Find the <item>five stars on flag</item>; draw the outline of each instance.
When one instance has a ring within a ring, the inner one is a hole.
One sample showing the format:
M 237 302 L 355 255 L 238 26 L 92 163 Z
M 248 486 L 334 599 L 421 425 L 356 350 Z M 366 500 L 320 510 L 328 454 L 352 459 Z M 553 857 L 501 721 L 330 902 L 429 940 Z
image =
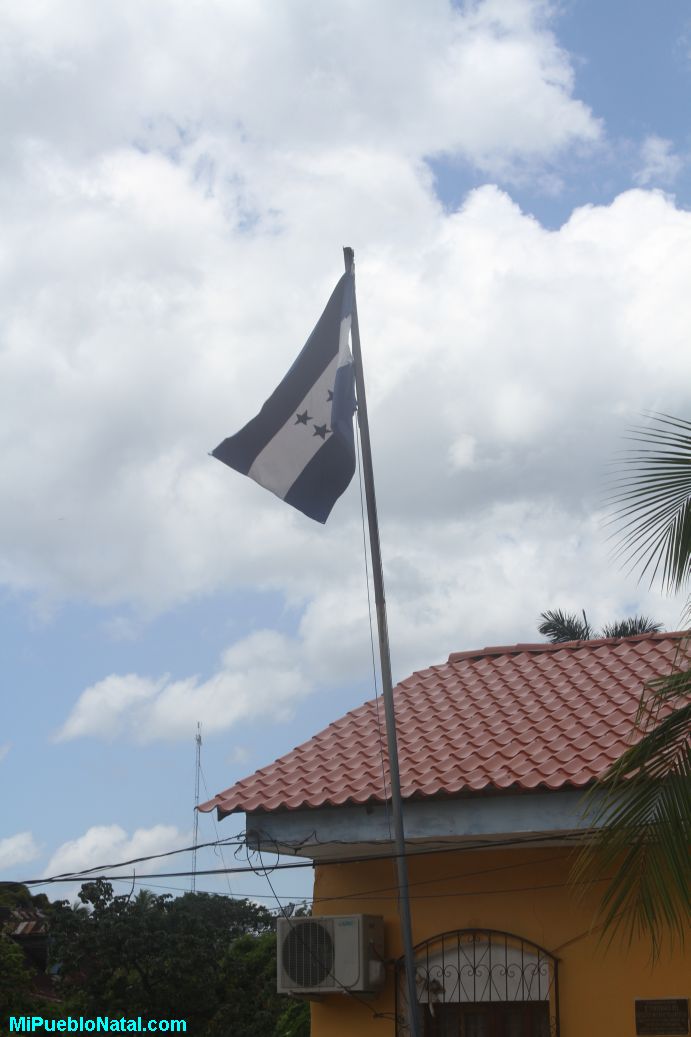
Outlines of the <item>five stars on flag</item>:
M 323 425 L 313 424 L 314 431 L 312 436 L 318 436 L 324 441 L 327 435 L 330 435 L 332 431 L 325 422 Z M 306 408 L 303 412 L 296 412 L 294 425 L 300 424 L 307 427 L 308 423 L 312 422 L 312 417 Z M 333 390 L 329 389 L 327 392 L 327 403 L 333 402 Z

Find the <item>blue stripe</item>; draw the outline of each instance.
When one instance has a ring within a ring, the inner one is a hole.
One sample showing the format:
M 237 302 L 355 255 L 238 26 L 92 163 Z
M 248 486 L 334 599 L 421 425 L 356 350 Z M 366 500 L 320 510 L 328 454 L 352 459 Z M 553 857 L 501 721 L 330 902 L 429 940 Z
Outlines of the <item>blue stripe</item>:
M 295 481 L 285 497 L 285 501 L 315 520 L 325 523 L 336 501 L 349 485 L 355 470 L 355 450 L 353 424 L 353 416 L 355 409 L 354 371 L 353 363 L 337 368 L 332 407 L 332 434 Z
M 355 471 L 355 456 L 348 443 L 336 435 L 332 434 L 294 482 L 284 500 L 317 522 L 325 523 L 337 499 L 347 487 Z M 352 418 L 351 420 L 351 441 L 352 439 Z
M 340 279 L 329 300 L 323 313 L 303 349 L 280 384 L 265 403 L 259 414 L 235 435 L 226 439 L 211 452 L 213 456 L 243 474 L 247 474 L 257 456 L 291 417 L 299 404 L 338 352 L 340 326 L 344 302 L 344 289 L 347 284 L 350 291 L 351 274 L 346 273 Z
M 355 454 L 353 423 L 353 416 L 356 406 L 353 362 L 337 368 L 333 392 L 331 420 L 331 426 L 334 436 L 338 437 L 347 445 L 354 458 Z

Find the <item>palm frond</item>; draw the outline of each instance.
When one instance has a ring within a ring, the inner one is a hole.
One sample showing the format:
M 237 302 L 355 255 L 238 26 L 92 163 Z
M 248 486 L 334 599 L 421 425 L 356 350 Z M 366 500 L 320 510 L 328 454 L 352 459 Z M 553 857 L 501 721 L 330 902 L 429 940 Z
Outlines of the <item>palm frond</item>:
M 655 414 L 651 426 L 635 428 L 629 438 L 642 446 L 629 452 L 622 460 L 624 475 L 614 482 L 614 491 L 608 502 L 614 513 L 612 521 L 617 528 L 613 534 L 618 541 L 617 554 L 634 569 L 640 569 L 641 578 L 649 574 L 651 585 L 659 575 L 664 590 L 676 592 L 687 582 L 691 573 L 691 422 L 661 414 Z
M 573 613 L 565 613 L 560 609 L 543 611 L 540 616 L 543 622 L 538 625 L 539 632 L 545 636 L 553 643 L 563 643 L 571 641 L 588 640 L 592 638 L 593 633 L 583 610 L 582 615 L 582 620 Z
M 571 874 L 577 883 L 612 872 L 600 905 L 603 927 L 609 941 L 619 932 L 630 942 L 636 936 L 648 935 L 654 958 L 660 953 L 665 932 L 673 943 L 676 937 L 682 942 L 691 916 L 691 858 L 688 851 L 691 840 L 691 671 L 682 668 L 688 658 L 686 644 L 681 644 L 673 673 L 650 682 L 641 699 L 635 727 L 642 737 L 621 756 L 585 799 L 585 815 L 592 832 L 589 844 L 580 851 Z
M 659 633 L 662 629 L 662 624 L 653 620 L 649 617 L 637 615 L 613 622 L 604 626 L 601 635 L 604 638 L 620 638 L 649 633 Z
M 588 845 L 579 852 L 572 874 L 573 881 L 579 882 L 612 873 L 602 897 L 599 912 L 609 941 L 619 932 L 629 943 L 637 937 L 648 935 L 654 957 L 658 957 L 666 936 L 673 945 L 676 937 L 682 944 L 691 915 L 689 892 L 691 886 L 691 867 L 689 853 L 691 830 L 689 823 L 691 772 L 691 754 L 688 743 L 680 752 L 675 768 L 662 780 L 639 778 L 615 789 L 590 814 L 589 823 L 597 829 Z

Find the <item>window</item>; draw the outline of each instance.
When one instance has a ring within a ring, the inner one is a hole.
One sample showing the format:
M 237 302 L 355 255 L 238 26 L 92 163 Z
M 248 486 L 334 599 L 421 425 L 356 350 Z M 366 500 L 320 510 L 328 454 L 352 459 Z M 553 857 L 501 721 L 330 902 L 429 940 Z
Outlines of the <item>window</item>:
M 559 1037 L 557 959 L 542 948 L 513 934 L 492 930 L 459 930 L 434 937 L 415 947 L 417 1008 L 425 1037 Z M 409 1030 L 404 965 L 402 958 L 397 965 L 397 1037 L 407 1037 Z
M 448 1004 L 435 1006 L 432 1010 L 427 1006 L 424 1016 L 424 1037 L 550 1037 L 549 1005 L 545 1003 L 522 1002 L 518 1003 L 497 1003 L 486 1004 Z

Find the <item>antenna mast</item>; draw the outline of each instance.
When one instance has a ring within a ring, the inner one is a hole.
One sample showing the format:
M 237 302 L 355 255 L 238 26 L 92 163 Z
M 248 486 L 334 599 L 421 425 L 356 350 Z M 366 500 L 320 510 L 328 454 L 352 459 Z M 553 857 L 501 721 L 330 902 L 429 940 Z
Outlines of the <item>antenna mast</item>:
M 197 724 L 197 732 L 195 737 L 196 749 L 195 782 L 195 802 L 193 828 L 193 846 L 192 865 L 191 888 L 192 893 L 196 891 L 196 873 L 199 813 L 198 808 L 200 796 L 201 749 L 202 742 L 201 731 L 201 726 L 199 722 Z

